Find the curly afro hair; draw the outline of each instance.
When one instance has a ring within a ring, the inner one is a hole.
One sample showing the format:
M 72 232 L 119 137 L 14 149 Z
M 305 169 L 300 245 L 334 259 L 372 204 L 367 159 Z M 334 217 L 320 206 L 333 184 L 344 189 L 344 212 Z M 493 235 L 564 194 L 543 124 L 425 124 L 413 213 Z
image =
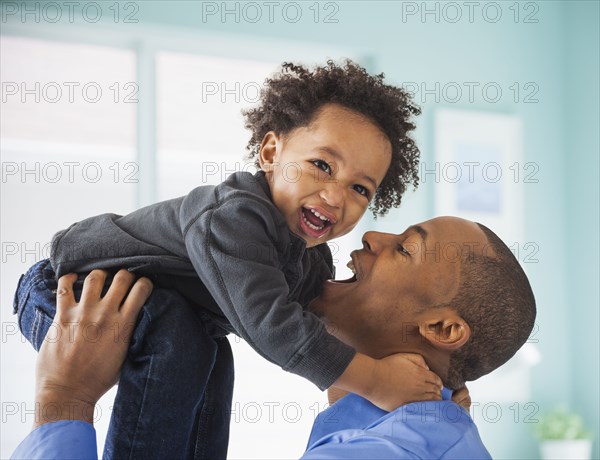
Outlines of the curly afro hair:
M 261 142 L 267 132 L 273 131 L 278 135 L 286 135 L 296 128 L 308 126 L 319 109 L 326 103 L 336 103 L 366 116 L 386 134 L 392 145 L 392 162 L 369 207 L 375 217 L 385 215 L 391 207 L 398 207 L 408 184 L 418 187 L 419 150 L 408 133 L 416 128 L 411 118 L 421 113 L 420 108 L 412 103 L 411 96 L 401 88 L 384 84 L 384 73 L 371 77 L 364 68 L 347 59 L 343 65 L 337 65 L 329 59 L 326 66 L 316 67 L 311 71 L 304 66 L 284 62 L 280 72 L 267 79 L 261 93 L 260 106 L 242 111 L 246 121 L 245 126 L 253 132 L 247 147 L 250 158 L 258 158 Z

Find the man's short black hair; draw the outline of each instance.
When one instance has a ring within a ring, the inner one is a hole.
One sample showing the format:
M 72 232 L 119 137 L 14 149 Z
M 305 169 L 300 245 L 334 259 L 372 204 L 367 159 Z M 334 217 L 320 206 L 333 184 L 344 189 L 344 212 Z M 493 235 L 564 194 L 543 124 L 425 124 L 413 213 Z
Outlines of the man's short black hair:
M 496 369 L 510 359 L 527 340 L 533 328 L 536 315 L 535 299 L 527 277 L 513 253 L 493 231 L 481 224 L 477 224 L 487 237 L 488 245 L 483 255 L 476 255 L 466 250 L 461 259 L 460 284 L 458 293 L 447 306 L 454 308 L 469 325 L 471 329 L 471 337 L 465 345 L 451 354 L 448 378 L 444 383 L 447 387 L 454 389 L 460 388 L 465 382 L 474 380 Z
M 265 81 L 258 107 L 242 111 L 247 121 L 245 126 L 253 132 L 247 147 L 250 152 L 250 158 L 258 157 L 261 143 L 266 133 L 271 131 L 284 136 L 296 128 L 308 126 L 320 108 L 326 103 L 335 103 L 355 111 L 370 119 L 388 138 L 392 147 L 392 158 L 390 166 L 369 207 L 375 216 L 386 214 L 391 207 L 398 207 L 408 184 L 418 185 L 419 150 L 408 133 L 416 128 L 412 121 L 413 116 L 420 114 L 420 108 L 412 103 L 411 95 L 402 88 L 384 84 L 384 74 L 370 76 L 366 70 L 350 60 L 346 60 L 343 65 L 337 65 L 330 60 L 327 65 L 310 70 L 304 66 L 283 62 L 281 71 Z

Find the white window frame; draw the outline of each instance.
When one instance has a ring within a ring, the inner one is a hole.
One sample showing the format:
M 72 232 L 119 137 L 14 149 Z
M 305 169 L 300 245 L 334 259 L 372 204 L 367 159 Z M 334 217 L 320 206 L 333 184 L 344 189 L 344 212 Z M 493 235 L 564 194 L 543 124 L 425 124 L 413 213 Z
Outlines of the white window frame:
M 23 24 L 14 19 L 2 25 L 2 36 L 22 37 L 45 40 L 113 47 L 134 51 L 136 59 L 136 80 L 139 88 L 136 118 L 136 160 L 139 166 L 136 206 L 141 207 L 157 201 L 157 156 L 156 57 L 159 52 L 180 52 L 192 54 L 271 62 L 279 60 L 298 61 L 314 65 L 316 56 L 322 56 L 322 46 L 316 43 L 307 43 L 288 40 L 239 35 L 214 30 L 208 31 L 139 22 L 126 30 L 111 23 L 90 25 L 65 24 L 63 28 L 56 24 Z M 329 58 L 336 60 L 347 57 L 359 61 L 371 71 L 373 66 L 373 56 L 362 46 L 328 46 Z

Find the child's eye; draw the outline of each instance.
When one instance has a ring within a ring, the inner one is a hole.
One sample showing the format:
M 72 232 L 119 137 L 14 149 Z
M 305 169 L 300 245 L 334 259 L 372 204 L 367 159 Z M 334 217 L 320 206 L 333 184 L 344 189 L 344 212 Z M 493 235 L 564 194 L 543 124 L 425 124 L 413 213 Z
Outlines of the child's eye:
M 332 170 L 330 165 L 326 162 L 322 160 L 312 160 L 311 162 L 318 168 L 330 175 L 332 174 Z
M 354 190 L 358 192 L 360 194 L 366 197 L 366 198 L 370 198 L 370 194 L 368 189 L 365 187 L 357 184 L 353 186 Z

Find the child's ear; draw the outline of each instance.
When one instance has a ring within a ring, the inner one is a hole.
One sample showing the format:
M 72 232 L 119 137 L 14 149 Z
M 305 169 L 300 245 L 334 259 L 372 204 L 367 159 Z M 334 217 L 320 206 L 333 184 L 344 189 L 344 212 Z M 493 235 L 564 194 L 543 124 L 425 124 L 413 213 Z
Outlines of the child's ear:
M 272 172 L 277 152 L 278 138 L 274 131 L 268 131 L 265 135 L 261 143 L 259 154 L 259 161 L 261 168 L 264 172 Z

